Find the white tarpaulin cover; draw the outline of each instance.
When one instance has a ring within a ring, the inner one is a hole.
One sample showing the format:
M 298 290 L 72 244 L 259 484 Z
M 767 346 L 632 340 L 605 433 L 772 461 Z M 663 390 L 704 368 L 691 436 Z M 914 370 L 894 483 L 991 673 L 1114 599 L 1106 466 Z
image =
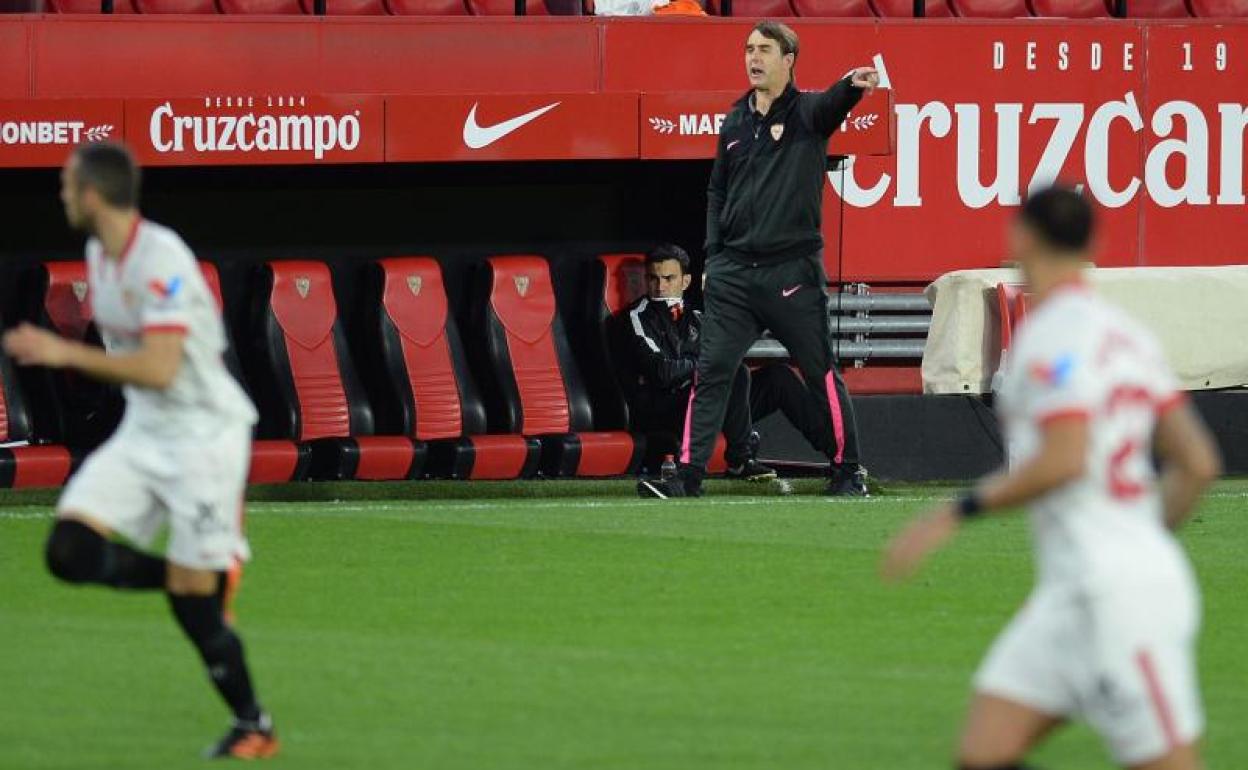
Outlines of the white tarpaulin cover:
M 1248 266 L 1178 267 L 1088 269 L 1088 280 L 1099 293 L 1145 323 L 1160 339 L 1171 365 L 1185 389 L 1192 390 L 1234 387 L 1248 384 Z M 938 394 L 989 392 L 1000 354 L 999 317 L 995 287 L 1000 283 L 1021 283 L 1021 275 L 1014 269 L 959 270 L 942 276 L 927 288 L 926 293 L 934 311 L 922 363 L 923 392 Z

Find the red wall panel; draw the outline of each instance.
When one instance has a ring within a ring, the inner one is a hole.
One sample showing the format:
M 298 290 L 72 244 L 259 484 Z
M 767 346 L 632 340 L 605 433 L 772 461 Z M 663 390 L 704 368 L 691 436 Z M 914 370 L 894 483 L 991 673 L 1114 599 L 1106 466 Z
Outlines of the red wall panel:
M 238 19 L 229 17 L 205 19 L 150 17 L 94 20 L 48 17 L 34 23 L 34 95 L 42 97 L 93 96 L 164 97 L 290 92 L 299 94 L 315 92 L 319 24 L 296 18 Z
M 604 90 L 669 91 L 694 90 L 733 90 L 744 92 L 748 86 L 745 74 L 744 43 L 754 21 L 701 20 L 692 24 L 656 24 L 651 20 L 615 20 L 604 28 Z M 806 89 L 818 88 L 838 79 L 852 66 L 869 62 L 871 55 L 879 50 L 878 35 L 882 25 L 866 19 L 827 23 L 787 20 L 799 34 L 801 46 L 797 69 L 797 84 Z
M 0 98 L 22 98 L 30 95 L 30 58 L 28 48 L 28 26 L 20 23 L 0 24 Z
M 598 30 L 591 19 L 544 19 L 526 26 L 524 34 L 517 34 L 515 21 L 472 18 L 433 22 L 416 18 L 380 18 L 374 19 L 336 20 L 320 25 L 323 34 L 319 86 L 323 93 L 358 93 L 557 92 L 597 90 L 599 77 Z

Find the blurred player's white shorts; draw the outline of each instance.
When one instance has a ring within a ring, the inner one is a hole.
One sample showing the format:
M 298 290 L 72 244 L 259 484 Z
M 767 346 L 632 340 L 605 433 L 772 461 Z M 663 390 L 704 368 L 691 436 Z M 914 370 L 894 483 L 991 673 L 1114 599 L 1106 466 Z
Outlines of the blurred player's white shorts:
M 58 504 L 58 512 L 84 515 L 111 528 L 142 547 L 150 547 L 166 524 L 170 528 L 165 558 L 187 568 L 221 571 L 250 556 L 241 528 L 242 503 L 250 457 L 251 427 L 245 424 L 223 426 L 206 438 L 169 440 L 154 438 L 129 426 L 124 422 L 117 432 L 90 456 L 68 484 Z
M 1195 646 L 1200 617 L 1199 595 L 1187 570 L 1174 579 L 1122 583 L 1094 591 L 1038 587 L 1025 606 L 997 639 L 974 679 L 976 691 L 1004 698 L 1048 714 L 1085 721 L 1102 736 L 1115 760 L 1124 767 L 1148 762 L 1200 737 L 1204 724 L 1195 663 Z

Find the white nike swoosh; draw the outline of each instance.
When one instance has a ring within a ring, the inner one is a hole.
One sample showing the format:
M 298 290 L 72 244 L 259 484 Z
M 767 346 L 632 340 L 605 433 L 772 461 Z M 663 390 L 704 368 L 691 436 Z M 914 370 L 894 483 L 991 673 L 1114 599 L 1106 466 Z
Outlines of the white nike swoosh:
M 734 140 L 728 144 L 726 148 L 726 151 L 731 151 L 732 148 L 742 140 Z
M 785 299 L 789 297 L 795 293 L 800 290 L 801 286 L 798 286 L 783 290 L 782 291 L 782 295 Z
M 476 110 L 479 103 L 474 103 L 465 121 L 463 129 L 463 140 L 466 146 L 472 149 L 478 149 L 486 147 L 534 120 L 558 106 L 561 102 L 556 102 L 543 107 L 491 126 L 483 127 L 476 122 Z

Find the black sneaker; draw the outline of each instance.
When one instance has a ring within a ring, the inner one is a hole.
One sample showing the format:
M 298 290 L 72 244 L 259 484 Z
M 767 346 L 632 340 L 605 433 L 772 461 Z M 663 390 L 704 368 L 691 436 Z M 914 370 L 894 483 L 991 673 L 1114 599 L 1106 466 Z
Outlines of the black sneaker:
M 636 494 L 641 497 L 663 500 L 676 497 L 701 497 L 701 484 L 696 485 L 696 487 L 690 488 L 690 484 L 678 476 L 672 479 L 641 479 L 636 485 Z
M 759 462 L 755 459 L 751 458 L 738 466 L 729 468 L 725 473 L 726 478 L 732 480 L 743 480 L 751 482 L 760 482 L 773 480 L 777 478 L 777 471 Z
M 252 721 L 235 720 L 228 733 L 216 744 L 204 752 L 204 757 L 211 759 L 261 759 L 273 757 L 278 753 L 280 745 L 276 737 L 271 718 L 266 714 L 261 714 L 260 719 Z
M 842 497 L 869 497 L 869 491 L 867 485 L 867 470 L 859 466 L 851 466 L 843 468 L 834 468 L 824 491 L 824 495 Z

